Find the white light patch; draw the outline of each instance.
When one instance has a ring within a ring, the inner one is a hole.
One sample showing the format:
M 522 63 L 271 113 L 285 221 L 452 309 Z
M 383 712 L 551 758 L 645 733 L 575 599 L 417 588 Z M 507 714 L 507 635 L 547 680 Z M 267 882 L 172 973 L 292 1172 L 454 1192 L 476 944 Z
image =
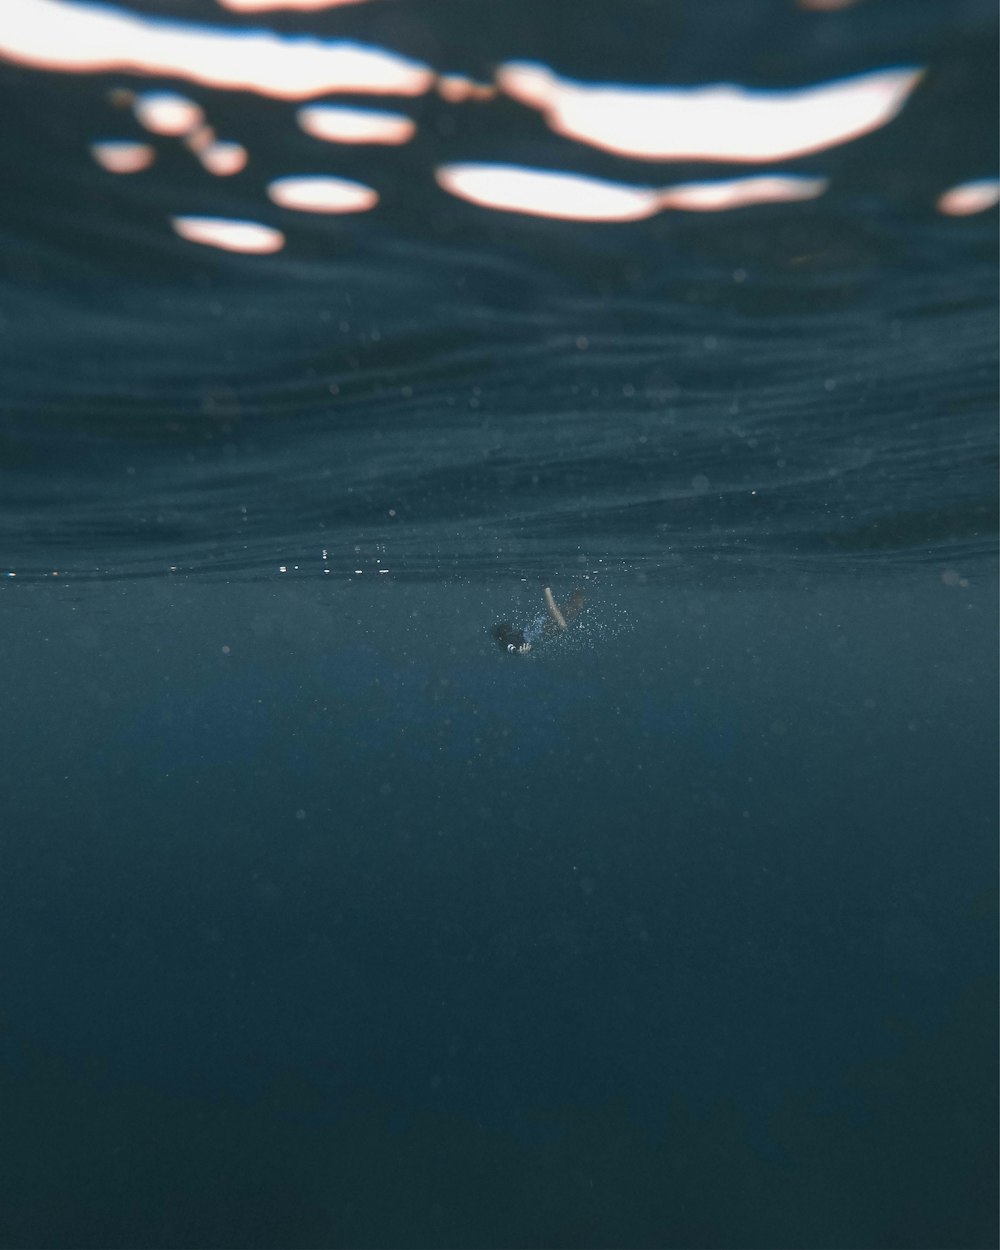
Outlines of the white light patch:
M 494 99 L 498 93 L 495 86 L 477 82 L 464 75 L 450 73 L 439 75 L 437 86 L 438 94 L 449 103 L 461 103 L 472 100 L 477 101 Z
M 369 210 L 378 203 L 378 193 L 364 184 L 328 176 L 284 177 L 273 181 L 267 187 L 268 195 L 274 203 L 286 208 L 315 213 L 349 213 Z
M 758 91 L 727 84 L 698 87 L 668 88 L 584 84 L 561 78 L 542 64 L 514 62 L 501 67 L 496 78 L 502 91 L 542 113 L 552 131 L 617 154 L 648 160 L 709 160 L 754 163 L 792 158 L 847 142 L 882 127 L 899 113 L 922 76 L 922 70 L 914 68 L 883 70 L 817 86 L 779 91 Z
M 188 216 L 179 216 L 171 219 L 171 224 L 178 235 L 188 241 L 229 251 L 252 254 L 269 254 L 281 250 L 285 243 L 285 236 L 278 230 L 255 222 L 219 218 Z
M 136 118 L 147 131 L 163 136 L 185 136 L 198 129 L 204 122 L 204 113 L 200 106 L 186 97 L 174 93 L 150 92 L 134 96 L 133 111 Z
M 106 140 L 92 143 L 89 150 L 94 159 L 102 168 L 111 173 L 124 174 L 136 173 L 148 168 L 152 165 L 155 159 L 155 152 L 151 145 L 129 141 Z
M 235 12 L 261 12 L 279 10 L 306 11 L 315 11 L 366 2 L 364 0 L 218 0 L 222 7 Z
M 803 201 L 816 198 L 827 190 L 829 184 L 826 178 L 789 175 L 763 175 L 736 179 L 676 185 L 663 191 L 660 198 L 660 207 L 688 211 L 724 211 L 759 204 Z
M 618 222 L 635 221 L 651 216 L 659 210 L 659 192 L 651 188 L 640 188 L 579 175 L 528 169 L 514 166 L 469 163 L 444 166 L 437 169 L 436 180 L 445 191 L 480 206 L 566 220 Z
M 245 90 L 282 99 L 306 99 L 337 91 L 418 95 L 432 88 L 435 74 L 425 65 L 385 50 L 351 42 L 282 36 L 265 30 L 243 31 L 140 16 L 125 10 L 65 0 L 0 0 L 0 57 L 39 69 L 82 73 L 120 71 L 181 78 L 221 89 Z
M 309 105 L 298 110 L 297 122 L 304 132 L 319 140 L 349 144 L 402 144 L 408 142 L 416 132 L 416 125 L 412 119 L 401 113 L 330 105 Z
M 723 211 L 756 204 L 800 201 L 814 198 L 827 190 L 827 179 L 788 175 L 765 175 L 711 182 L 680 184 L 664 189 L 630 186 L 578 175 L 510 166 L 479 164 L 462 164 L 440 167 L 435 177 L 444 190 L 479 206 L 564 220 L 619 222 L 643 220 L 665 209 L 692 211 Z
M 943 214 L 950 216 L 967 216 L 986 211 L 1000 204 L 1000 179 L 982 179 L 961 184 L 947 190 L 937 199 L 937 210 Z
M 187 146 L 197 157 L 206 171 L 216 176 L 225 177 L 232 176 L 242 171 L 248 163 L 248 153 L 243 146 L 235 142 L 218 140 L 213 129 L 207 126 L 187 138 Z
M 216 176 L 225 177 L 235 175 L 244 169 L 248 161 L 248 153 L 239 143 L 224 141 L 216 141 L 199 154 L 199 159 L 208 172 Z

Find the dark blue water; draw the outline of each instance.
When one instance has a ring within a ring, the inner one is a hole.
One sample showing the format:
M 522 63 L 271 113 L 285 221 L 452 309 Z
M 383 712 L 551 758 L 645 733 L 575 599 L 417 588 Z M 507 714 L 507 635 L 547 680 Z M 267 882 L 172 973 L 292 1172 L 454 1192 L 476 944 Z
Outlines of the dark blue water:
M 149 137 L 107 92 L 151 87 L 137 74 L 44 72 L 0 60 L 5 191 L 0 203 L 0 628 L 4 642 L 0 1040 L 1 1246 L 331 1246 L 987 1247 L 996 1245 L 997 384 L 995 211 L 952 218 L 936 206 L 949 187 L 995 175 L 995 15 L 989 5 L 863 4 L 826 14 L 787 4 L 407 5 L 374 1 L 324 13 L 255 15 L 274 32 L 355 38 L 488 83 L 499 63 L 533 58 L 581 80 L 687 85 L 729 81 L 780 91 L 897 65 L 926 70 L 900 117 L 863 138 L 766 168 L 830 178 L 818 200 L 616 223 L 572 222 L 474 207 L 444 193 L 432 171 L 448 161 L 495 160 L 648 186 L 734 176 L 733 166 L 642 162 L 577 145 L 510 100 L 354 99 L 417 119 L 417 137 L 400 148 L 309 148 L 287 102 L 165 78 L 252 155 L 242 174 L 213 180 L 175 138 Z M 307 164 L 378 187 L 378 208 L 346 217 L 295 213 L 268 202 L 266 184 Z M 235 255 L 179 239 L 168 222 L 184 212 L 255 220 L 283 230 L 275 255 Z M 586 608 L 562 636 L 511 658 L 489 636 L 495 622 L 530 623 L 550 582 L 562 602 L 579 586 Z M 87 145 L 108 135 L 154 143 L 153 168 L 119 177 L 96 166 Z M 249 22 L 210 3 L 145 3 L 132 12 L 237 30 Z

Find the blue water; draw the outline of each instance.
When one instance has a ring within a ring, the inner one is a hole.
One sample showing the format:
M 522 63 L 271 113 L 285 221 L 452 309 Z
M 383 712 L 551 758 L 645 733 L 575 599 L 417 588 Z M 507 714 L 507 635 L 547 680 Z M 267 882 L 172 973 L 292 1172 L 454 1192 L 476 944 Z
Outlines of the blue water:
M 428 173 L 438 161 L 488 158 L 648 182 L 649 165 L 573 147 L 509 101 L 473 112 L 426 99 L 407 105 L 422 127 L 409 147 L 336 153 L 339 171 L 380 187 L 379 209 L 353 217 L 304 217 L 267 205 L 262 188 L 300 151 L 287 104 L 175 82 L 226 133 L 254 146 L 246 172 L 213 182 L 171 139 L 145 174 L 116 178 L 94 165 L 86 145 L 124 123 L 107 90 L 149 85 L 135 75 L 46 73 L 0 62 L 4 159 L 0 437 L 0 628 L 4 641 L 0 1039 L 1 1246 L 284 1246 L 990 1247 L 996 1244 L 997 380 L 995 211 L 950 219 L 933 206 L 948 186 L 995 174 L 995 12 L 981 4 L 864 3 L 831 15 L 743 0 L 737 5 L 376 5 L 254 19 L 275 29 L 361 38 L 485 80 L 499 61 L 533 57 L 579 78 L 788 87 L 900 64 L 926 66 L 925 80 L 898 120 L 866 138 L 785 164 L 831 178 L 820 200 L 617 224 L 572 223 L 478 209 L 445 196 Z M 289 241 L 275 256 L 232 255 L 181 241 L 165 223 L 179 211 L 274 221 Z M 550 582 L 560 602 L 581 588 L 586 608 L 563 635 L 514 658 L 495 646 L 491 626 L 534 621 Z M 147 2 L 134 12 L 239 26 L 214 5 Z M 695 164 L 656 173 L 661 183 L 709 176 Z

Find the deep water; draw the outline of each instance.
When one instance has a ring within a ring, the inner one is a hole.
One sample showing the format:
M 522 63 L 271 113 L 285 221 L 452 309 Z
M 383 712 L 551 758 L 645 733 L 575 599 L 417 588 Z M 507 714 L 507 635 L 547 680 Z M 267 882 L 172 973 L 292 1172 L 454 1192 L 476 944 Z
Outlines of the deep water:
M 6 1244 L 472 1245 L 988 1245 L 993 1213 L 995 838 L 994 587 L 912 579 L 821 586 L 608 584 L 596 589 L 578 633 L 522 661 L 496 653 L 481 627 L 505 599 L 491 587 L 127 581 L 104 589 L 27 585 L 0 599 L 6 648 L 5 788 L 4 1033 Z

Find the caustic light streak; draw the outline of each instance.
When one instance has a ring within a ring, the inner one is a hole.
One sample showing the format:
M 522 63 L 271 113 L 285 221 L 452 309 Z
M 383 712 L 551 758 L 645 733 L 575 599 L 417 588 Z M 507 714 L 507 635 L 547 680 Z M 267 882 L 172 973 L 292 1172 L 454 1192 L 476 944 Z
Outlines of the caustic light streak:
M 899 113 L 923 74 L 918 68 L 887 69 L 817 86 L 780 91 L 756 91 L 729 84 L 683 88 L 627 87 L 612 84 L 590 85 L 561 78 L 545 66 L 532 63 L 510 63 L 500 68 L 497 78 L 501 90 L 523 104 L 539 110 L 555 133 L 628 157 L 653 160 L 712 160 L 750 163 L 787 159 L 815 152 L 855 139 L 888 123 Z
M 292 176 L 274 180 L 268 185 L 267 192 L 271 200 L 280 206 L 301 211 L 323 213 L 347 213 L 365 211 L 374 207 L 378 202 L 378 193 L 373 189 L 363 184 L 345 179 L 327 176 Z
M 221 89 L 240 89 L 284 99 L 306 99 L 330 92 L 391 93 L 412 96 L 427 92 L 433 84 L 434 74 L 424 65 L 385 50 L 349 42 L 285 37 L 266 31 L 237 31 L 144 17 L 108 7 L 73 3 L 69 0 L 1 0 L 0 5 L 0 57 L 35 68 L 71 72 L 125 71 L 179 77 Z
M 101 140 L 90 145 L 90 151 L 95 161 L 105 170 L 112 173 L 127 174 L 140 172 L 150 167 L 155 159 L 155 151 L 150 145 L 131 141 L 119 140 Z
M 665 209 L 692 211 L 722 211 L 756 204 L 798 201 L 815 198 L 826 190 L 828 182 L 823 178 L 788 175 L 764 175 L 700 183 L 678 184 L 668 188 L 637 187 L 582 175 L 502 165 L 466 163 L 442 166 L 435 175 L 441 188 L 478 206 L 564 220 L 619 222 L 643 220 Z
M 279 230 L 251 221 L 191 216 L 173 217 L 171 223 L 176 233 L 187 241 L 215 247 L 227 251 L 256 254 L 265 254 L 277 252 L 283 248 L 285 241 L 284 235 Z
M 323 141 L 350 144 L 402 144 L 408 142 L 416 132 L 416 123 L 403 113 L 329 105 L 310 105 L 300 108 L 297 114 L 298 125 L 306 134 Z
M 1000 180 L 993 178 L 986 178 L 957 185 L 944 192 L 937 200 L 937 208 L 943 214 L 949 216 L 969 216 L 986 211 L 1000 204 Z

